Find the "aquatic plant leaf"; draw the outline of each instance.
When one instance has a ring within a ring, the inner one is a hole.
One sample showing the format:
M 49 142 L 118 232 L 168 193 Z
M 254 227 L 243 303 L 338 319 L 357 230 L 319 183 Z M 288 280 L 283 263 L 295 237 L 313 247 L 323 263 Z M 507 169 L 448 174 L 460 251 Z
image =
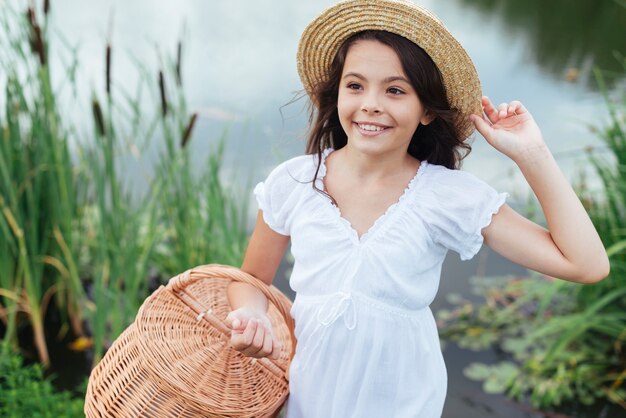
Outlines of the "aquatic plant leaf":
M 493 394 L 501 394 L 505 392 L 506 388 L 506 383 L 497 379 L 492 378 L 490 379 L 486 380 L 483 385 L 483 389 L 486 393 Z
M 446 299 L 450 304 L 457 305 L 463 303 L 464 299 L 460 294 L 456 293 L 450 293 L 446 295 Z
M 463 370 L 463 374 L 470 379 L 475 380 L 485 380 L 490 376 L 491 372 L 491 367 L 483 363 L 472 363 Z

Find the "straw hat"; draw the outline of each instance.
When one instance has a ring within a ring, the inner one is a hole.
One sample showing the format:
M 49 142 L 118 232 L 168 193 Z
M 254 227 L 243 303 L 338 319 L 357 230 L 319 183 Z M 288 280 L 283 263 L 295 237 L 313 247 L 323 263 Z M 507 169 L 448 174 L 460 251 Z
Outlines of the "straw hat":
M 408 1 L 400 0 L 347 0 L 330 7 L 310 23 L 304 31 L 300 40 L 297 56 L 298 73 L 308 94 L 315 102 L 312 94 L 314 87 L 320 82 L 325 80 L 332 61 L 338 49 L 345 40 L 356 33 L 367 30 L 384 30 L 404 37 L 421 47 L 433 60 L 441 73 L 449 102 L 452 107 L 460 110 L 461 116 L 457 122 L 462 138 L 467 138 L 475 129 L 467 117 L 471 114 L 482 114 L 480 81 L 473 63 L 465 50 L 446 28 L 440 20 L 427 10 Z

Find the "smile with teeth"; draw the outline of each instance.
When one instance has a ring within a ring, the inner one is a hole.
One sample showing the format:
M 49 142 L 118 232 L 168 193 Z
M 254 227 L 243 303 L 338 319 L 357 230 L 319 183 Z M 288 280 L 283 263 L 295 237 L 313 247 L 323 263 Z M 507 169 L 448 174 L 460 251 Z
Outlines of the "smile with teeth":
M 357 122 L 357 126 L 361 129 L 367 131 L 378 132 L 387 129 L 387 127 L 380 126 L 367 124 L 358 124 Z

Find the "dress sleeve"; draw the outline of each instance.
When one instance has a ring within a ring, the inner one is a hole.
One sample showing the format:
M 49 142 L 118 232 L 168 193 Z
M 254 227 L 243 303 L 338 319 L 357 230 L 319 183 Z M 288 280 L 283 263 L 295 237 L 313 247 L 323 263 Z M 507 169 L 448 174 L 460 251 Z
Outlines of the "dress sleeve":
M 423 214 L 426 225 L 434 241 L 449 249 L 459 253 L 461 260 L 470 260 L 480 249 L 484 241 L 481 230 L 490 224 L 492 217 L 506 201 L 508 193 L 499 193 L 485 182 L 470 173 L 457 170 L 443 169 L 441 173 L 434 178 L 429 192 L 424 199 L 428 200 Z
M 283 163 L 275 168 L 269 175 L 265 181 L 258 183 L 254 189 L 254 194 L 256 198 L 259 208 L 262 212 L 264 220 L 269 227 L 276 232 L 282 235 L 290 235 L 290 228 L 291 208 L 293 204 L 295 181 L 291 175 L 287 164 Z

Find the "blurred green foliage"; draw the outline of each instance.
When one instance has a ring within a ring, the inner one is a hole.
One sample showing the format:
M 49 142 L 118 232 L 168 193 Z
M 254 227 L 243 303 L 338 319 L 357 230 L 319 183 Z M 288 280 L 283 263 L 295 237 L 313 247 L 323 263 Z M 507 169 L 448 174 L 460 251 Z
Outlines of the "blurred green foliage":
M 69 392 L 57 392 L 49 379 L 44 379 L 42 365 L 36 364 L 25 366 L 21 357 L 3 349 L 0 353 L 0 416 L 4 418 L 75 418 L 84 417 L 83 406 L 83 400 L 73 398 Z

